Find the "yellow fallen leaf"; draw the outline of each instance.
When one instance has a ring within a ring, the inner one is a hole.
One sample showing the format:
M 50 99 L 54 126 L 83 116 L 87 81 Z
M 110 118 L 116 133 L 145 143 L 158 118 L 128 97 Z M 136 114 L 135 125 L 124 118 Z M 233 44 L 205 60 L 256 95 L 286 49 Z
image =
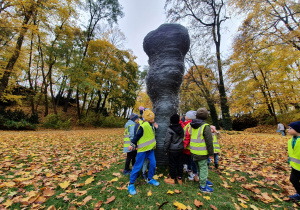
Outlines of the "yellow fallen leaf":
M 155 176 L 154 174 L 153 179 L 157 180 L 159 178 L 156 174 Z
M 85 185 L 92 183 L 94 181 L 94 177 L 92 177 L 88 178 L 85 182 Z
M 178 210 L 186 210 L 187 208 L 185 205 L 176 201 L 174 201 L 173 205 L 177 207 Z
M 5 203 L 2 204 L 7 208 L 10 207 L 13 203 L 13 201 L 9 199 L 7 199 Z
M 60 187 L 64 189 L 66 189 L 70 184 L 70 182 L 69 181 L 65 181 L 65 182 L 59 184 Z
M 211 200 L 212 199 L 208 196 L 203 196 L 203 198 L 207 200 Z
M 250 205 L 250 208 L 254 210 L 259 210 L 256 206 L 252 205 Z
M 243 204 L 245 203 L 240 203 L 240 207 L 241 206 L 244 208 L 248 208 L 247 205 Z
M 151 196 L 152 195 L 152 191 L 150 189 L 147 194 L 147 196 Z
M 116 178 L 113 179 L 109 182 L 117 182 L 118 180 L 117 176 Z
M 168 190 L 167 194 L 172 194 L 170 195 L 174 194 L 174 191 Z

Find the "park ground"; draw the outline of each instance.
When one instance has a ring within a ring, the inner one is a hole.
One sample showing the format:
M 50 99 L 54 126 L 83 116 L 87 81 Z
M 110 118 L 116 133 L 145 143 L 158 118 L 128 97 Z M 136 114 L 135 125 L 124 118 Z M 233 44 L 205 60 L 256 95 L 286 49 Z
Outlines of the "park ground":
M 187 180 L 187 174 L 184 174 L 183 185 L 167 185 L 163 181 L 168 175 L 167 167 L 158 166 L 155 177 L 160 183 L 160 187 L 150 186 L 140 177 L 136 180 L 137 195 L 132 196 L 128 195 L 127 186 L 130 177 L 122 175 L 125 156 L 122 152 L 123 146 L 123 135 L 124 129 L 95 129 L 89 130 L 50 131 L 52 130 L 19 132 L 13 131 L 0 131 L 0 209 L 45 209 L 49 210 L 64 209 L 185 209 L 297 209 L 299 204 L 288 200 L 288 195 L 296 193 L 289 181 L 290 169 L 287 163 L 287 141 L 290 137 L 283 137 L 276 133 L 222 132 L 221 145 L 220 166 L 219 170 L 213 169 L 209 171 L 209 178 L 214 184 L 214 193 L 210 194 L 199 193 L 198 183 Z

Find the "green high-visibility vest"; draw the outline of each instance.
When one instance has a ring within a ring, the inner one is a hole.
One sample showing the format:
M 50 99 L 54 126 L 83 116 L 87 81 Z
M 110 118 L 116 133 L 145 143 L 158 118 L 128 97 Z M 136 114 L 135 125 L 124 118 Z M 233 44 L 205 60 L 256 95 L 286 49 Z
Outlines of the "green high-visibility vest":
M 212 133 L 213 141 L 214 153 L 220 153 L 220 147 L 219 143 L 217 139 L 217 135 L 214 133 Z
M 187 129 L 189 133 L 191 136 L 192 130 L 190 123 L 189 122 L 186 126 L 185 124 L 184 131 L 184 137 L 183 142 L 185 140 L 186 136 L 186 134 L 185 136 Z M 186 149 L 190 150 L 190 145 L 191 144 L 187 145 Z
M 288 153 L 290 161 L 290 166 L 296 170 L 300 171 L 300 139 L 298 139 L 294 147 L 294 150 L 292 147 L 292 142 L 293 138 L 291 138 L 290 140 L 289 138 L 288 145 Z
M 138 140 L 137 145 L 137 152 L 143 152 L 151 150 L 156 146 L 156 142 L 154 130 L 152 126 L 147 122 L 144 122 L 140 125 L 143 129 L 143 136 Z
M 125 130 L 124 135 L 124 148 L 128 148 L 131 142 L 130 138 L 129 137 L 129 127 L 133 126 L 135 124 L 133 124 L 129 125 Z
M 209 124 L 206 124 L 206 123 L 202 125 L 197 129 L 193 129 L 192 127 L 192 131 L 190 143 L 190 151 L 192 154 L 199 155 L 208 155 L 208 152 L 206 146 L 205 140 L 203 136 L 203 133 L 205 126 L 209 126 Z

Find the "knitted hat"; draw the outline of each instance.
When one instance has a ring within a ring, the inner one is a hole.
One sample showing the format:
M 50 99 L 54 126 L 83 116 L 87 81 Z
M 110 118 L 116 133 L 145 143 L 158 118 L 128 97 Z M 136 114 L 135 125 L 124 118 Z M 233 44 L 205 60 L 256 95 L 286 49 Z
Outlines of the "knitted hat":
M 196 111 L 191 110 L 186 113 L 186 117 L 191 120 L 196 119 Z
M 142 106 L 139 107 L 140 113 L 140 115 L 143 116 L 143 111 L 146 109 Z
M 151 110 L 147 109 L 143 112 L 143 117 L 145 121 L 150 121 L 154 119 L 155 117 L 155 115 Z
M 170 123 L 173 124 L 178 124 L 180 119 L 180 116 L 177 114 L 173 114 L 170 118 Z
M 297 133 L 300 133 L 300 121 L 295 121 L 297 122 L 294 122 L 288 125 L 289 126 L 294 129 Z
M 208 117 L 208 110 L 205 108 L 199 108 L 196 113 L 196 118 L 199 119 L 206 120 Z
M 129 116 L 130 121 L 131 120 L 134 121 L 140 117 L 136 114 L 134 113 L 133 113 Z

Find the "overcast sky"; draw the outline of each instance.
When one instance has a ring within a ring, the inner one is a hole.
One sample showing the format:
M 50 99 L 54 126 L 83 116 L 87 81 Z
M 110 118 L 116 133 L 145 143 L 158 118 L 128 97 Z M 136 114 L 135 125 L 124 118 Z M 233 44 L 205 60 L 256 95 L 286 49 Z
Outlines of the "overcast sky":
M 141 68 L 142 71 L 144 65 L 148 65 L 148 57 L 143 49 L 143 40 L 146 35 L 151 31 L 157 29 L 161 24 L 166 23 L 166 19 L 164 9 L 165 0 L 118 0 L 123 7 L 124 17 L 118 21 L 120 29 L 125 35 L 127 40 L 125 44 L 125 49 L 131 49 L 133 53 L 137 57 L 136 61 Z M 223 30 L 222 36 L 221 47 L 223 54 L 230 54 L 232 40 L 233 36 L 236 32 L 240 21 L 230 19 L 225 22 L 227 26 L 227 30 Z
M 143 67 L 144 65 L 148 65 L 148 57 L 143 49 L 143 39 L 149 32 L 158 28 L 161 24 L 165 23 L 164 4 L 165 0 L 119 0 L 120 4 L 123 6 L 123 10 L 125 14 L 123 18 L 118 21 L 121 31 L 125 34 L 127 41 L 125 44 L 125 47 L 131 49 L 137 58 L 136 61 L 139 66 Z

